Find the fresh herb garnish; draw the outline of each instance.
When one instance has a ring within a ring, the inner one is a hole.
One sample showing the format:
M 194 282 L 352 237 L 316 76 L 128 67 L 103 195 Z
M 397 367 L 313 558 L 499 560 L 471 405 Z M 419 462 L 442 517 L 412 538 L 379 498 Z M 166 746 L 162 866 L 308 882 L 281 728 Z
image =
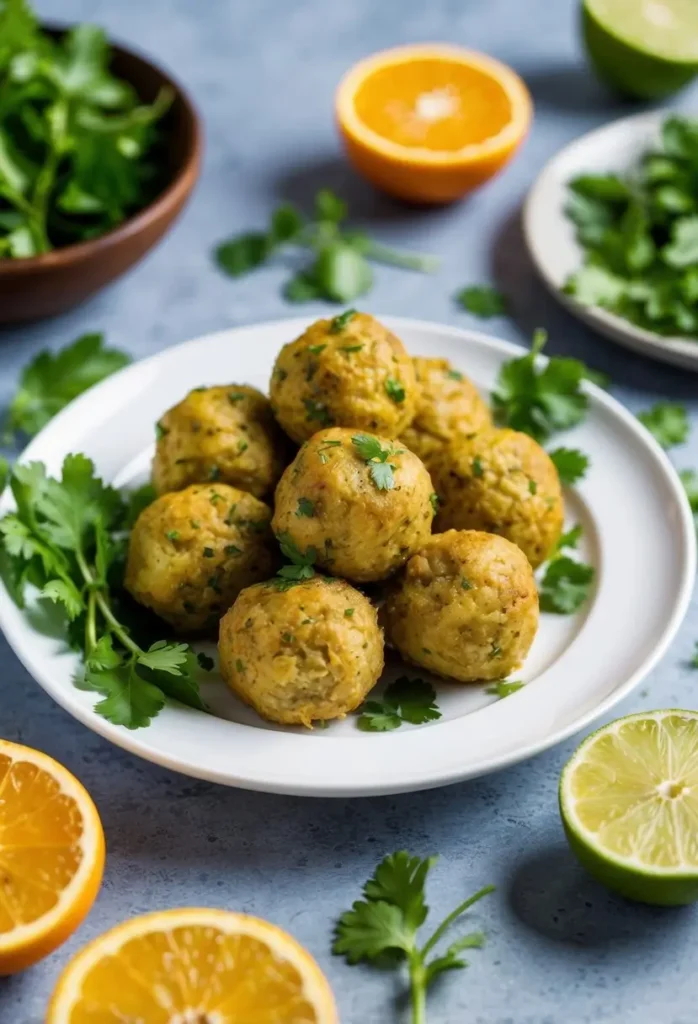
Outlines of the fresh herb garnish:
M 117 350 L 105 348 L 103 334 L 94 333 L 82 336 L 58 352 L 42 351 L 23 369 L 18 389 L 11 401 L 5 429 L 9 441 L 17 431 L 32 437 L 72 400 L 94 385 L 130 363 L 130 356 Z M 0 161 L 0 198 L 2 195 L 2 165 Z
M 507 311 L 507 304 L 504 296 L 495 288 L 483 285 L 465 287 L 456 294 L 456 302 L 465 310 L 480 318 L 489 318 L 506 315 Z
M 690 425 L 686 409 L 682 405 L 666 402 L 659 402 L 648 410 L 639 413 L 637 418 L 650 432 L 664 449 L 668 449 L 686 442 L 690 431 Z
M 385 382 L 385 390 L 388 396 L 397 404 L 403 403 L 405 399 L 405 390 L 403 384 L 397 379 L 392 377 L 388 377 Z
M 498 423 L 529 434 L 541 444 L 557 431 L 568 429 L 582 422 L 587 410 L 589 400 L 581 389 L 582 382 L 589 377 L 589 371 L 581 361 L 569 358 L 551 357 L 545 366 L 538 367 L 536 358 L 542 350 L 547 340 L 546 331 L 539 329 L 534 332 L 532 349 L 529 354 L 509 361 L 502 366 L 492 400 Z
M 323 189 L 315 195 L 315 217 L 307 218 L 291 204 L 284 203 L 273 213 L 267 232 L 246 233 L 221 244 L 214 253 L 219 266 L 231 276 L 238 277 L 262 265 L 274 256 L 291 247 L 309 252 L 312 258 L 286 284 L 282 292 L 289 302 L 302 302 L 323 299 L 344 303 L 351 301 L 369 290 L 374 282 L 370 262 L 377 262 L 422 272 L 434 272 L 439 262 L 433 257 L 396 250 L 375 242 L 363 233 L 346 229 L 344 225 L 348 212 L 346 204 L 329 190 Z M 332 333 L 339 333 L 355 314 L 356 310 L 348 310 L 333 320 Z
M 421 724 L 441 718 L 441 713 L 436 704 L 436 692 L 431 684 L 419 678 L 410 678 L 403 676 L 388 686 L 382 698 L 374 698 L 365 702 L 361 707 L 357 726 L 364 731 L 390 731 L 399 727 L 405 722 L 413 724 Z
M 0 520 L 0 526 L 12 592 L 21 607 L 28 583 L 39 589 L 41 596 L 61 605 L 69 624 L 70 637 L 78 642 L 85 666 L 76 685 L 100 693 L 103 699 L 96 704 L 95 711 L 113 723 L 132 729 L 147 726 L 163 707 L 168 696 L 197 709 L 206 710 L 199 695 L 194 652 L 185 644 L 171 644 L 161 640 L 144 649 L 133 639 L 127 626 L 119 619 L 108 577 L 121 561 L 128 506 L 117 491 L 103 484 L 95 474 L 93 463 L 83 455 L 76 454 L 64 459 L 61 480 L 48 477 L 43 463 L 16 464 L 11 475 L 11 488 L 18 508 Z
M 472 462 L 472 473 L 475 478 L 481 478 L 484 474 L 484 470 L 482 462 L 479 456 L 476 456 Z
M 296 513 L 295 513 L 297 517 L 306 517 L 311 518 L 315 516 L 315 508 L 313 502 L 309 499 L 305 497 L 298 498 Z
M 329 329 L 329 333 L 334 334 L 341 333 L 358 313 L 355 309 L 348 309 L 343 313 L 336 316 L 331 321 Z
M 354 613 L 354 608 L 346 608 L 344 612 L 344 616 L 348 618 L 352 617 Z
M 166 536 L 167 539 L 175 543 L 180 537 L 179 531 L 174 529 L 167 531 Z
M 436 492 L 432 492 L 429 498 L 430 502 L 434 515 L 438 513 L 440 502 L 440 500 Z
M 103 235 L 152 200 L 162 186 L 163 176 L 158 167 L 158 124 L 172 102 L 172 89 L 163 89 L 152 104 L 141 104 L 133 86 L 110 73 L 111 52 L 102 29 L 88 24 L 78 25 L 57 37 L 43 30 L 25 0 L 6 0 L 0 6 L 0 89 L 3 101 L 0 110 L 0 259 L 29 257 Z
M 376 487 L 380 490 L 390 490 L 395 486 L 394 472 L 398 467 L 387 460 L 400 452 L 391 446 L 383 447 L 381 443 L 376 437 L 366 434 L 352 435 L 352 444 L 361 458 L 368 463 L 370 475 Z
M 698 320 L 698 120 L 675 115 L 664 120 L 660 144 L 645 154 L 641 161 L 622 178 L 612 174 L 586 174 L 571 181 L 566 215 L 575 223 L 577 239 L 585 252 L 584 264 L 567 282 L 564 289 L 584 305 L 600 306 L 640 326 L 663 335 L 697 336 Z
M 560 614 L 571 614 L 577 611 L 588 598 L 594 579 L 595 571 L 592 566 L 576 561 L 565 555 L 558 555 L 549 562 L 543 578 L 540 590 L 540 606 L 542 611 Z
M 425 898 L 425 883 L 429 871 L 436 861 L 436 857 L 420 859 L 403 850 L 386 856 L 363 888 L 363 899 L 354 902 L 351 909 L 341 916 L 336 927 L 333 952 L 346 958 L 349 964 L 369 961 L 384 967 L 406 964 L 409 975 L 413 1024 L 425 1024 L 427 991 L 438 976 L 447 971 L 464 968 L 468 965 L 461 955 L 464 950 L 481 948 L 486 940 L 483 932 L 472 932 L 453 941 L 444 952 L 432 956 L 438 944 L 453 924 L 479 900 L 494 891 L 494 886 L 486 886 L 456 907 L 441 923 L 423 945 L 418 944 L 418 932 L 429 914 Z
M 589 466 L 589 457 L 579 450 L 561 447 L 549 453 L 550 457 L 556 468 L 560 481 L 564 485 L 570 486 L 584 477 Z
M 582 528 L 580 524 L 577 524 L 568 531 L 562 534 L 556 545 L 555 553 L 558 553 L 566 549 L 575 551 L 582 536 Z
M 275 589 L 284 591 L 315 576 L 314 564 L 317 559 L 317 550 L 311 546 L 304 552 L 300 550 L 288 533 L 283 533 L 277 536 L 282 554 L 288 559 L 290 564 L 282 566 L 270 583 Z
M 323 426 L 331 426 L 333 422 L 332 418 L 326 406 L 323 402 L 312 399 L 304 399 L 303 403 L 306 411 L 306 419 L 309 421 L 317 421 Z
M 685 469 L 678 472 L 695 519 L 698 515 L 698 471 L 691 469 Z M 698 526 L 698 517 L 696 526 Z
M 515 681 L 499 680 L 491 685 L 486 689 L 486 693 L 500 698 L 504 698 L 521 689 L 525 684 L 519 681 Z
M 461 372 L 454 369 L 449 369 L 445 374 L 446 378 L 457 382 L 463 381 L 464 376 Z

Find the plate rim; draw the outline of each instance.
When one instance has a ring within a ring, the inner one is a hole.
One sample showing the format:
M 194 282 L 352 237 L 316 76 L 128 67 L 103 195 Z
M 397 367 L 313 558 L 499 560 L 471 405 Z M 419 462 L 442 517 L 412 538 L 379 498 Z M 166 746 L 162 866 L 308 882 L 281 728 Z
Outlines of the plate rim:
M 648 129 L 659 125 L 673 112 L 664 109 L 641 112 L 623 117 L 592 129 L 572 140 L 550 157 L 536 176 L 525 197 L 522 208 L 522 226 L 525 243 L 536 271 L 550 293 L 572 314 L 613 341 L 652 359 L 698 371 L 698 337 L 694 340 L 678 336 L 665 336 L 638 326 L 598 306 L 584 306 L 563 292 L 560 285 L 548 268 L 548 263 L 540 254 L 544 247 L 540 241 L 540 234 L 534 224 L 535 210 L 547 183 L 547 178 L 559 162 L 572 152 L 605 135 L 612 135 L 626 125 Z M 563 211 L 557 210 L 558 217 L 564 217 Z
M 6 628 L 3 607 L 0 602 L 0 624 L 9 646 L 32 677 L 58 705 L 92 731 L 130 753 L 183 775 L 248 790 L 290 795 L 339 798 L 387 795 L 431 789 L 485 775 L 528 759 L 564 741 L 598 719 L 630 693 L 655 666 L 668 649 L 686 614 L 692 594 L 696 570 L 696 533 L 692 513 L 678 474 L 666 454 L 655 440 L 620 402 L 590 381 L 584 387 L 602 406 L 625 424 L 653 458 L 675 499 L 679 517 L 681 541 L 686 553 L 680 584 L 676 592 L 671 613 L 654 648 L 630 676 L 619 683 L 605 699 L 558 729 L 552 729 L 539 739 L 513 749 L 504 755 L 492 755 L 459 770 L 444 769 L 407 777 L 399 785 L 393 782 L 364 784 L 340 783 L 267 783 L 255 778 L 241 778 L 225 772 L 183 763 L 175 756 L 144 747 L 138 738 L 143 730 L 130 731 L 111 724 L 96 714 L 92 708 L 71 702 L 70 691 L 52 681 L 51 672 L 34 663 L 28 651 L 22 649 L 17 635 Z M 103 393 L 155 363 L 166 360 L 172 351 L 180 351 L 251 329 L 284 328 L 291 332 L 303 330 L 314 318 L 310 316 L 263 321 L 230 327 L 193 338 L 136 361 L 92 388 L 69 404 L 24 449 L 17 461 L 25 462 L 37 458 L 47 436 L 98 398 Z M 508 358 L 526 355 L 529 350 L 512 342 L 466 328 L 426 320 L 378 314 L 377 318 L 395 329 L 424 330 L 483 345 Z M 0 512 L 5 512 L 9 503 L 7 493 L 0 501 Z M 0 598 L 11 602 L 11 597 L 2 585 Z

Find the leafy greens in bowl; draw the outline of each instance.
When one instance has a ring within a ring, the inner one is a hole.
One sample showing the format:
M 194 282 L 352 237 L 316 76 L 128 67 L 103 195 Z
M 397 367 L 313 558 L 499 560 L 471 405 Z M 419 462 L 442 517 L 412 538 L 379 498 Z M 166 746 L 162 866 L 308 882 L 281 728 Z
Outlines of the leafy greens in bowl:
M 0 258 L 25 258 L 98 237 L 147 205 L 163 186 L 163 171 L 159 124 L 174 99 L 172 89 L 162 87 L 152 103 L 141 103 L 134 86 L 110 71 L 111 52 L 102 29 L 91 25 L 78 25 L 63 34 L 41 28 L 24 0 L 5 0 L 0 5 Z

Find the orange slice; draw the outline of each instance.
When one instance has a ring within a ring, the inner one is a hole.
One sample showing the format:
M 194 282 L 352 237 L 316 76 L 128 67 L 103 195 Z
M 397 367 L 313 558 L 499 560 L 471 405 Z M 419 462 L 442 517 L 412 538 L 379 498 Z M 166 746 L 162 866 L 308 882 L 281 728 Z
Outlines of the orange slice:
M 122 1024 L 127 1021 L 142 1024 L 298 1024 L 337 1024 L 338 1017 L 329 984 L 310 954 L 288 934 L 265 921 L 239 913 L 205 909 L 179 909 L 139 916 L 96 938 L 69 963 L 59 980 L 48 1010 L 45 1024 Z
M 65 768 L 46 755 L 27 747 L 0 739 L 0 975 L 13 973 L 32 965 L 55 949 L 70 936 L 89 912 L 100 886 L 104 864 L 104 837 L 98 813 L 87 791 Z
M 511 68 L 487 56 L 454 46 L 437 44 L 402 47 L 377 53 L 354 66 L 341 81 L 336 96 L 336 115 L 349 157 L 356 169 L 381 189 L 396 196 L 416 202 L 441 203 L 459 198 L 492 177 L 508 162 L 524 138 L 531 120 L 532 102 L 526 86 Z

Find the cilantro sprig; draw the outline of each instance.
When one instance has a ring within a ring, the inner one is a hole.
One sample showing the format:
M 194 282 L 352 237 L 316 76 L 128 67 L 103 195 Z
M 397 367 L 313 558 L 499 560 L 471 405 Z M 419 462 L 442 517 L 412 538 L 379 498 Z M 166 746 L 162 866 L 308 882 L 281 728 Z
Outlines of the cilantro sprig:
M 32 437 L 72 400 L 97 383 L 129 364 L 130 356 L 121 351 L 105 347 L 103 333 L 85 334 L 57 352 L 42 351 L 23 369 L 18 389 L 11 401 L 5 426 L 6 439 L 10 442 L 17 432 Z
M 266 231 L 249 232 L 234 237 L 220 244 L 215 251 L 215 258 L 219 267 L 230 276 L 240 277 L 263 265 L 276 256 L 290 249 L 299 249 L 310 254 L 310 259 L 284 286 L 283 295 L 289 302 L 303 302 L 321 299 L 342 303 L 349 302 L 369 291 L 373 283 L 372 263 L 382 263 L 429 274 L 438 268 L 439 262 L 435 257 L 390 248 L 371 239 L 365 233 L 345 227 L 348 211 L 346 203 L 327 188 L 316 194 L 314 216 L 308 218 L 290 203 L 283 203 L 273 212 Z M 355 311 L 347 311 L 331 330 L 339 332 Z
M 594 567 L 570 557 L 564 551 L 576 549 L 582 534 L 582 527 L 578 524 L 562 535 L 550 560 L 546 566 L 540 588 L 540 606 L 542 611 L 563 615 L 575 613 L 588 599 L 595 577 Z
M 120 615 L 112 581 L 122 565 L 129 507 L 118 492 L 96 477 L 93 463 L 85 455 L 73 454 L 65 458 L 60 479 L 49 477 L 42 462 L 14 466 L 9 482 L 17 507 L 0 521 L 4 574 L 14 599 L 23 608 L 28 586 L 38 588 L 40 597 L 61 606 L 67 622 L 67 634 L 83 656 L 83 668 L 75 683 L 82 689 L 98 692 L 103 698 L 94 709 L 110 722 L 133 729 L 147 726 L 170 698 L 206 711 L 198 689 L 196 656 L 188 645 L 160 640 L 145 648 L 138 643 Z
M 458 905 L 439 925 L 430 937 L 421 945 L 417 933 L 426 920 L 429 910 L 425 898 L 425 886 L 428 873 L 436 861 L 436 857 L 419 858 L 403 850 L 385 856 L 363 888 L 363 899 L 354 902 L 351 909 L 341 916 L 336 927 L 333 953 L 345 957 L 350 965 L 365 961 L 385 966 L 406 964 L 409 976 L 412 1016 L 412 1024 L 426 1024 L 426 1002 L 428 990 L 437 977 L 448 971 L 467 968 L 468 963 L 461 955 L 464 950 L 482 948 L 486 935 L 480 931 L 468 933 L 455 940 L 440 954 L 435 949 L 449 929 L 477 902 L 495 890 L 493 885 L 486 886 Z
M 507 303 L 503 294 L 494 287 L 485 285 L 472 285 L 461 289 L 455 296 L 456 301 L 463 309 L 480 318 L 486 319 L 507 315 Z
M 318 556 L 317 550 L 312 546 L 303 551 L 298 547 L 288 533 L 284 532 L 277 536 L 282 554 L 288 559 L 288 564 L 281 567 L 270 583 L 276 589 L 282 591 L 288 590 L 305 581 L 313 578 L 316 574 L 314 566 Z
M 534 334 L 531 353 L 508 361 L 502 366 L 492 398 L 496 418 L 500 424 L 528 434 L 540 443 L 546 442 L 555 432 L 569 429 L 579 424 L 585 417 L 588 406 L 588 398 L 581 386 L 590 375 L 586 366 L 578 360 L 564 357 L 551 357 L 544 365 L 537 360 L 547 341 L 547 332 L 539 328 Z
M 584 174 L 570 182 L 566 215 L 575 225 L 578 242 L 584 251 L 584 265 L 569 278 L 564 289 L 584 305 L 598 306 L 658 334 L 696 337 L 698 327 L 698 120 L 675 115 L 664 120 L 659 145 L 653 148 L 625 176 Z
M 667 449 L 683 444 L 687 441 L 690 431 L 690 424 L 686 408 L 680 404 L 667 402 L 658 402 L 649 409 L 639 413 L 637 418 L 649 431 L 655 438 L 662 448 Z
M 374 698 L 365 702 L 359 709 L 358 727 L 364 731 L 374 731 L 378 732 L 391 731 L 406 723 L 418 725 L 439 719 L 442 714 L 436 703 L 436 692 L 431 684 L 422 679 L 402 676 L 388 686 L 382 698 Z
M 389 445 L 384 447 L 375 436 L 361 433 L 352 436 L 352 443 L 359 456 L 368 464 L 371 479 L 378 490 L 392 490 L 395 485 L 394 472 L 398 467 L 388 460 L 396 455 L 402 454 L 402 449 L 396 449 Z
M 133 86 L 110 73 L 111 52 L 102 29 L 88 24 L 77 25 L 58 38 L 43 31 L 26 0 L 7 0 L 0 4 L 0 198 L 0 258 L 25 258 L 102 235 L 152 200 L 163 185 L 163 159 L 159 151 L 159 123 L 172 103 L 172 91 L 164 88 L 151 104 L 141 104 Z
M 589 456 L 577 449 L 572 449 L 561 447 L 550 452 L 550 457 L 556 468 L 561 484 L 569 486 L 584 478 L 589 466 Z

